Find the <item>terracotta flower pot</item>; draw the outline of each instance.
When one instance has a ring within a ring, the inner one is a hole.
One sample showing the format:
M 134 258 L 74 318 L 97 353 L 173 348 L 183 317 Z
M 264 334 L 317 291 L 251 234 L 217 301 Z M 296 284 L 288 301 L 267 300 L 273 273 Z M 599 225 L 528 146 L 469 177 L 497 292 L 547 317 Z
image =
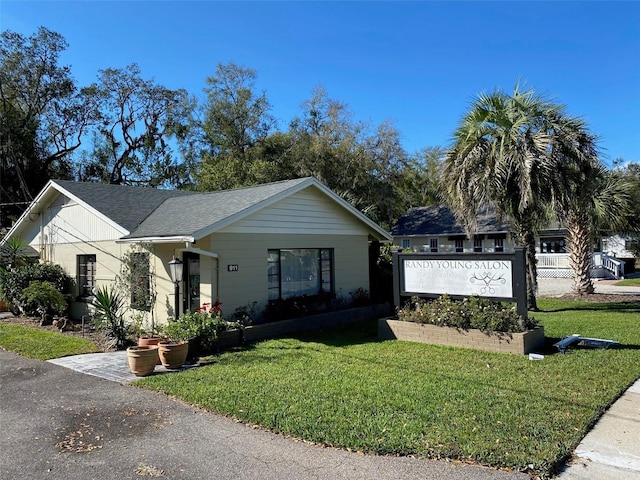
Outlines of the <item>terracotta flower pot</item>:
M 160 360 L 163 366 L 168 369 L 178 369 L 182 367 L 187 357 L 189 345 L 188 341 L 161 341 L 158 345 L 158 351 Z
M 138 346 L 149 346 L 156 345 L 157 347 L 158 343 L 162 340 L 162 337 L 155 335 L 151 336 L 143 335 L 138 338 Z
M 151 336 L 143 335 L 138 338 L 138 346 L 157 346 L 158 344 L 162 339 L 162 337 L 155 335 Z M 157 364 L 160 365 L 161 363 L 159 357 L 158 358 Z
M 145 376 L 149 375 L 153 372 L 158 361 L 158 346 L 135 346 L 127 349 L 127 356 L 131 372 L 138 376 Z

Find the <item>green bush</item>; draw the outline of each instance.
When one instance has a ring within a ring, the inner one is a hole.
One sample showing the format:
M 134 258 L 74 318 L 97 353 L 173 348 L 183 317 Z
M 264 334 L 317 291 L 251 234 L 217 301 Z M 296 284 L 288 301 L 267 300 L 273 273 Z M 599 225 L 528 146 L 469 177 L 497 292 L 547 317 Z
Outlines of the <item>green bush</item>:
M 70 278 L 59 265 L 47 263 L 41 264 L 32 264 L 12 269 L 3 273 L 2 278 L 2 290 L 4 295 L 11 305 L 15 314 L 31 315 L 36 312 L 25 310 L 24 302 L 21 299 L 22 292 L 34 281 L 47 282 L 51 284 L 57 291 L 61 293 L 65 292 L 71 280 Z
M 189 340 L 189 345 L 190 355 L 206 353 L 212 350 L 220 332 L 240 327 L 239 322 L 230 322 L 223 319 L 220 307 L 220 303 L 218 303 L 211 305 L 206 303 L 199 309 L 195 312 L 186 312 L 180 315 L 177 320 L 170 320 L 169 323 L 162 328 L 162 334 L 167 337 L 173 340 Z
M 131 332 L 131 325 L 125 321 L 123 312 L 124 306 L 124 297 L 114 289 L 106 286 L 102 286 L 96 291 L 93 305 L 96 310 L 94 319 L 96 323 L 96 327 L 104 333 L 108 340 L 109 347 L 119 350 L 124 350 L 130 342 L 129 339 Z
M 20 297 L 24 311 L 29 315 L 35 315 L 56 314 L 61 315 L 65 313 L 67 309 L 67 303 L 62 294 L 50 283 L 46 281 L 36 281 L 30 283 L 28 287 L 24 289 Z
M 473 296 L 460 300 L 455 300 L 446 294 L 436 299 L 430 300 L 414 297 L 402 308 L 397 311 L 399 320 L 457 328 L 465 330 L 472 329 L 477 329 L 487 332 L 497 332 L 514 333 L 526 331 L 535 327 L 537 323 L 534 318 L 523 319 L 513 308 L 506 308 L 500 303 L 484 298 Z

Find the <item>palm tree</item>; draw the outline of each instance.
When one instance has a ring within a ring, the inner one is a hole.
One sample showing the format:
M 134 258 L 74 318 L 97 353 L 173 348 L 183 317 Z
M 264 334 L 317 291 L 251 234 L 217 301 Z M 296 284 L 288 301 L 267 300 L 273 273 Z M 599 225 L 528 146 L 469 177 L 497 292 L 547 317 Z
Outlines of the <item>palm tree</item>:
M 594 293 L 594 288 L 590 273 L 593 245 L 597 235 L 604 228 L 615 231 L 628 226 L 628 217 L 631 211 L 631 183 L 609 171 L 593 155 L 590 159 L 573 156 L 564 162 L 560 162 L 557 170 L 558 180 L 564 187 L 555 198 L 555 208 L 557 217 L 565 224 L 568 232 L 568 247 L 574 283 L 573 290 L 581 295 Z M 582 147 L 581 152 L 594 155 L 595 151 Z
M 553 157 L 558 132 L 562 131 L 565 118 L 564 107 L 546 100 L 532 90 L 522 91 L 517 84 L 511 97 L 498 89 L 490 94 L 482 93 L 475 100 L 455 131 L 453 145 L 446 155 L 442 181 L 445 199 L 470 235 L 475 231 L 477 214 L 483 209 L 490 208 L 509 220 L 513 229 L 515 242 L 525 248 L 527 261 L 527 301 L 529 310 L 537 310 L 536 296 L 537 280 L 535 241 L 535 232 L 548 221 L 554 190 L 555 161 Z

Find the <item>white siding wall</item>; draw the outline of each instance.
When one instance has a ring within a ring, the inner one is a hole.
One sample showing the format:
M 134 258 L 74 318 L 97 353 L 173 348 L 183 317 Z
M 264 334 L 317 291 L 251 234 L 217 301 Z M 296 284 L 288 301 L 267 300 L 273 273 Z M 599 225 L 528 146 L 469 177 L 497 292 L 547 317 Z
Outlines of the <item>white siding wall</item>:
M 235 223 L 221 231 L 225 233 L 285 233 L 290 234 L 299 233 L 310 234 L 354 235 L 366 233 L 366 227 L 362 224 L 355 222 L 352 215 L 316 189 L 309 188 L 290 196 L 261 211 Z
M 72 201 L 63 195 L 59 195 L 49 208 L 40 215 L 30 219 L 30 228 L 26 229 L 23 239 L 39 252 L 41 259 L 57 263 L 65 261 L 60 246 L 70 244 L 86 244 L 114 240 L 122 236 L 124 232 L 120 231 L 104 220 L 82 206 Z
M 237 307 L 245 306 L 254 301 L 258 302 L 260 308 L 265 308 L 268 297 L 267 266 L 268 249 L 303 248 L 334 248 L 334 257 L 335 289 L 337 294 L 349 299 L 349 293 L 359 287 L 369 290 L 368 251 L 368 235 L 351 236 L 335 235 L 239 234 L 221 233 L 212 235 L 210 249 L 219 254 L 219 300 L 223 303 L 222 308 L 225 315 L 233 313 Z M 228 265 L 238 265 L 238 271 L 228 272 Z

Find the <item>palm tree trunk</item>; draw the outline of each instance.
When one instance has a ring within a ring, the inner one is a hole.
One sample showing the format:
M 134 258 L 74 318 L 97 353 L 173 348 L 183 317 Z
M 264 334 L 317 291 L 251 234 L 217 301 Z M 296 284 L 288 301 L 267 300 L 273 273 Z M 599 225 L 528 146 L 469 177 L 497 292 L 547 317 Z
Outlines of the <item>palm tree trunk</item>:
M 578 216 L 571 216 L 568 220 L 567 224 L 568 234 L 568 246 L 570 263 L 573 273 L 573 278 L 574 282 L 573 287 L 574 292 L 581 295 L 594 293 L 594 288 L 590 273 L 592 249 L 591 234 L 588 222 Z
M 535 245 L 535 236 L 532 230 L 524 226 L 523 227 L 514 229 L 514 238 L 516 243 L 523 246 L 525 249 L 526 263 L 527 299 L 527 309 L 530 311 L 538 311 L 536 296 L 538 288 L 537 281 L 537 263 Z

